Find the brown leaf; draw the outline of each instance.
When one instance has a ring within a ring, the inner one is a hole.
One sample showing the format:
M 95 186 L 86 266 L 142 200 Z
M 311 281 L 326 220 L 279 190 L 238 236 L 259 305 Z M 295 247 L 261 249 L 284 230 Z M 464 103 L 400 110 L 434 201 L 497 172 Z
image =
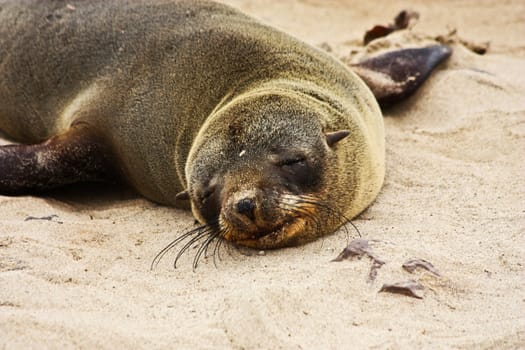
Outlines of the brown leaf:
M 370 42 L 374 40 L 379 38 L 384 37 L 395 31 L 395 29 L 392 25 L 386 26 L 379 25 L 375 25 L 371 30 L 366 31 L 364 38 L 364 44 L 366 45 Z
M 353 240 L 348 246 L 344 248 L 342 252 L 334 259 L 331 261 L 341 261 L 345 259 L 351 259 L 355 257 L 360 259 L 363 255 L 367 254 L 369 247 L 368 240 L 363 239 L 359 238 Z
M 428 271 L 437 276 L 441 276 L 441 275 L 433 265 L 429 262 L 425 260 L 421 259 L 411 259 L 403 264 L 402 267 L 407 271 L 411 273 L 412 273 L 418 268 L 422 268 Z
M 355 258 L 360 259 L 364 256 L 368 256 L 372 260 L 372 264 L 370 270 L 368 278 L 369 281 L 374 281 L 377 276 L 377 272 L 380 267 L 386 263 L 374 254 L 369 244 L 369 240 L 358 238 L 352 241 L 336 258 L 332 260 L 338 262 L 347 259 L 352 260 Z
M 24 219 L 24 221 L 36 220 L 40 220 L 51 221 L 55 222 L 59 224 L 63 224 L 63 222 L 58 220 L 58 215 L 53 214 L 53 215 L 46 216 L 44 217 L 39 217 L 29 216 Z M 57 220 L 53 220 L 56 218 Z
M 414 24 L 417 19 L 419 19 L 419 13 L 415 11 L 407 10 L 402 10 L 395 18 L 393 24 L 383 25 L 376 25 L 365 33 L 364 40 L 365 45 L 374 40 L 388 35 L 395 31 L 396 31 L 408 28 Z
M 466 47 L 473 52 L 477 54 L 482 55 L 486 54 L 490 46 L 490 42 L 486 42 L 476 43 L 461 39 L 460 42 L 462 44 Z
M 371 282 L 375 280 L 377 276 L 378 272 L 378 271 L 384 264 L 384 262 L 383 261 L 379 261 L 374 259 L 371 267 L 369 273 L 368 277 L 368 281 Z
M 435 37 L 435 40 L 439 42 L 444 45 L 460 44 L 476 54 L 483 55 L 487 53 L 490 47 L 490 42 L 487 41 L 483 42 L 475 42 L 469 41 L 464 39 L 459 36 L 457 31 L 454 27 L 454 29 L 450 30 L 448 34 Z
M 423 297 L 424 288 L 421 284 L 416 281 L 412 280 L 407 280 L 409 281 L 395 283 L 391 284 L 384 284 L 378 292 L 386 292 L 405 295 L 420 299 L 424 298 Z
M 419 19 L 419 13 L 415 11 L 407 10 L 403 10 L 395 17 L 394 22 L 395 29 L 398 30 L 409 28 L 412 25 Z

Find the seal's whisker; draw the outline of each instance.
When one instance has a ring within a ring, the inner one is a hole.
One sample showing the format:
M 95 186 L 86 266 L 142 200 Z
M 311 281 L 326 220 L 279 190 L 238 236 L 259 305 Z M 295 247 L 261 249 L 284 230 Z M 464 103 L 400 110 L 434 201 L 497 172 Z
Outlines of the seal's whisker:
M 220 238 L 220 231 L 215 231 L 217 232 L 211 232 L 209 236 L 214 238 L 209 241 L 207 239 L 199 249 L 203 249 L 203 253 L 205 258 L 209 257 L 208 256 L 208 249 L 210 245 L 211 242 L 216 238 Z
M 321 201 L 312 197 L 305 196 L 301 196 L 297 198 L 298 203 L 301 203 L 310 204 L 321 208 L 328 212 L 329 212 L 335 215 L 339 218 L 340 218 L 342 223 L 351 221 L 350 220 L 349 218 L 348 218 L 341 212 Z
M 227 230 L 221 230 L 219 233 L 219 239 L 218 239 L 213 251 L 213 261 L 215 266 L 217 266 L 216 263 L 215 257 L 217 256 L 220 262 L 222 260 L 220 252 L 220 249 L 221 245 L 225 242 L 224 236 L 227 232 Z
M 352 221 L 339 211 L 329 206 L 324 206 L 323 209 L 339 217 L 339 222 L 347 237 L 347 243 L 349 243 L 350 238 L 350 234 L 347 225 L 346 226 L 347 223 L 351 225 L 359 237 L 362 237 L 360 230 L 358 228 Z
M 305 203 L 308 204 L 315 205 L 321 209 L 333 215 L 338 218 L 339 223 L 343 224 L 347 222 L 350 222 L 350 219 L 346 217 L 343 213 L 329 205 L 325 203 L 315 199 L 302 198 L 298 201 L 301 203 Z
M 226 251 L 230 257 L 231 257 L 235 259 L 238 258 L 232 254 L 232 249 L 235 249 L 236 252 L 242 255 L 244 255 L 241 251 L 239 246 L 232 241 L 224 238 L 230 235 L 234 229 L 230 226 L 226 224 L 227 225 L 220 225 L 222 226 L 221 231 L 221 241 L 226 241 L 229 244 L 226 244 Z M 220 260 L 220 255 L 219 258 Z
M 196 254 L 193 260 L 193 271 L 194 269 L 194 272 L 198 265 L 198 261 L 204 252 L 205 257 L 207 254 L 207 250 L 209 246 L 212 241 L 219 237 L 220 232 L 212 232 L 209 236 L 204 243 L 202 243 L 198 249 Z
M 359 237 L 362 237 L 360 230 L 357 227 L 351 220 L 338 210 L 330 206 L 323 202 L 322 202 L 311 196 L 305 195 L 300 196 L 293 197 L 299 203 L 304 203 L 314 205 L 337 217 L 338 217 L 339 221 L 341 224 L 347 235 L 347 240 L 349 240 L 349 233 L 345 223 L 349 223 L 354 229 L 357 233 Z
M 218 253 L 219 255 L 219 261 L 220 259 L 220 252 L 218 252 L 218 248 L 219 249 L 221 244 L 223 240 L 220 236 L 219 236 L 217 240 L 215 241 L 215 245 L 212 252 L 213 262 L 214 265 L 217 269 L 216 257 Z
M 150 269 L 155 269 L 158 264 L 163 257 L 173 248 L 182 241 L 189 237 L 193 235 L 198 234 L 204 230 L 206 230 L 210 227 L 203 225 L 189 231 L 185 233 L 178 237 L 170 243 L 157 254 L 154 258 L 151 264 Z
M 203 230 L 202 231 L 197 233 L 191 240 L 184 244 L 184 245 L 179 251 L 174 261 L 173 265 L 176 270 L 176 266 L 177 262 L 182 255 L 197 242 L 212 232 L 213 232 L 213 228 L 209 227 L 205 227 L 207 228 Z
M 313 213 L 305 208 L 304 208 L 302 204 L 307 204 L 321 210 L 327 211 L 320 205 L 320 202 L 312 197 L 308 197 L 304 195 L 299 196 L 293 195 L 284 195 L 283 198 L 283 202 L 289 206 L 293 206 L 293 210 L 302 215 L 299 216 L 305 217 L 309 219 L 314 223 L 316 227 L 316 231 L 320 233 L 324 237 L 324 233 L 320 231 L 324 228 L 323 223 L 321 219 L 318 215 Z M 307 198 L 312 198 L 308 201 L 304 200 L 305 196 Z M 281 208 L 285 210 L 287 208 Z M 289 202 L 286 201 L 289 200 Z
M 318 216 L 298 206 L 299 207 L 291 208 L 280 207 L 281 210 L 287 211 L 293 214 L 297 214 L 297 216 L 302 217 L 307 219 L 307 222 L 311 222 L 315 224 L 316 228 L 318 232 L 322 226 Z
M 216 243 L 212 252 L 214 266 L 217 267 L 216 260 L 217 249 L 219 249 L 221 244 L 225 239 L 223 238 L 226 231 L 225 229 L 219 229 L 218 231 L 211 234 L 210 239 L 206 240 L 199 249 L 200 252 L 197 252 L 199 255 L 196 260 L 197 263 L 202 253 L 201 249 L 203 250 L 205 259 L 207 256 L 208 258 L 208 250 L 212 242 L 215 241 Z M 196 268 L 198 264 L 195 264 L 194 268 Z M 216 227 L 216 224 L 212 226 Z M 220 260 L 220 255 L 219 258 Z
M 359 236 L 360 237 L 362 236 L 361 235 L 359 231 L 352 222 L 343 215 L 345 214 L 343 214 L 331 207 L 327 205 L 323 205 L 319 203 L 320 210 L 327 212 L 331 215 L 336 217 L 337 224 L 340 225 L 346 236 L 347 243 L 347 245 L 350 239 L 350 233 L 347 226 L 346 225 L 347 222 L 351 223 L 354 228 Z M 322 246 L 324 242 L 324 235 L 323 237 L 323 241 L 320 246 Z

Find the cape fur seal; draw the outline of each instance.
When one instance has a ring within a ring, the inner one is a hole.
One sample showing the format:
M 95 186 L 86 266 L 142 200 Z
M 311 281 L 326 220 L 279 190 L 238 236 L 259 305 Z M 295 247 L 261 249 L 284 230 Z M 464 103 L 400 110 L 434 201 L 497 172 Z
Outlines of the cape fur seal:
M 302 243 L 332 232 L 365 209 L 379 193 L 385 173 L 384 135 L 381 111 L 373 94 L 363 81 L 346 66 L 328 54 L 251 18 L 230 7 L 209 1 L 143 1 L 137 0 L 68 2 L 56 0 L 0 1 L 0 129 L 14 140 L 25 144 L 0 147 L 0 194 L 30 193 L 81 181 L 124 181 L 145 197 L 162 204 L 180 206 L 183 199 L 189 199 L 194 216 L 204 225 L 186 235 L 192 237 L 181 251 L 198 242 L 203 242 L 199 254 L 217 237 L 248 247 L 273 248 Z M 377 96 L 390 103 L 389 92 L 402 97 L 422 81 L 439 61 L 450 53 L 447 48 L 435 47 L 383 56 L 363 63 L 355 69 L 371 84 Z M 386 78 L 393 84 L 382 85 Z

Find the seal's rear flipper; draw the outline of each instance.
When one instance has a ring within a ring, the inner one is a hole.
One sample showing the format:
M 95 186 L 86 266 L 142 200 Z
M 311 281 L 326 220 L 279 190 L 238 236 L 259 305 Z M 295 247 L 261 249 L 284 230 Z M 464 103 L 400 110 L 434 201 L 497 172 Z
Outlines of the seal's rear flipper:
M 441 45 L 436 45 L 428 47 L 398 50 L 374 57 L 351 66 L 354 72 L 362 78 L 365 83 L 369 86 L 381 106 L 386 107 L 392 104 L 408 97 L 425 81 L 436 66 L 451 55 L 451 48 Z
M 51 138 L 41 144 L 29 145 L 9 145 L 0 147 L 0 194 L 17 195 L 56 188 L 64 185 L 86 181 L 110 181 L 115 179 L 115 168 L 111 161 L 109 149 L 87 125 L 78 124 L 70 129 L 65 133 Z

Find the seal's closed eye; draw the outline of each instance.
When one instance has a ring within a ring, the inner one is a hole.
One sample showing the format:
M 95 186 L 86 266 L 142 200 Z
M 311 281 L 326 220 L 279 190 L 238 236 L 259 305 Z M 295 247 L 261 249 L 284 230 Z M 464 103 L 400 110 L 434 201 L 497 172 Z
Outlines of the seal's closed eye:
M 284 161 L 280 166 L 284 173 L 284 177 L 289 181 L 299 184 L 303 184 L 305 185 L 314 181 L 308 164 L 306 158 L 293 158 Z
M 306 157 L 302 156 L 295 156 L 297 157 L 293 157 L 281 160 L 282 161 L 279 161 L 277 165 L 281 167 L 289 167 L 294 165 L 305 166 L 306 164 Z
M 320 174 L 318 170 L 318 160 L 309 158 L 305 155 L 301 154 L 291 154 L 283 157 L 274 164 L 276 166 L 283 181 L 285 186 L 294 193 L 300 193 L 311 190 L 317 185 L 319 184 L 320 178 Z

